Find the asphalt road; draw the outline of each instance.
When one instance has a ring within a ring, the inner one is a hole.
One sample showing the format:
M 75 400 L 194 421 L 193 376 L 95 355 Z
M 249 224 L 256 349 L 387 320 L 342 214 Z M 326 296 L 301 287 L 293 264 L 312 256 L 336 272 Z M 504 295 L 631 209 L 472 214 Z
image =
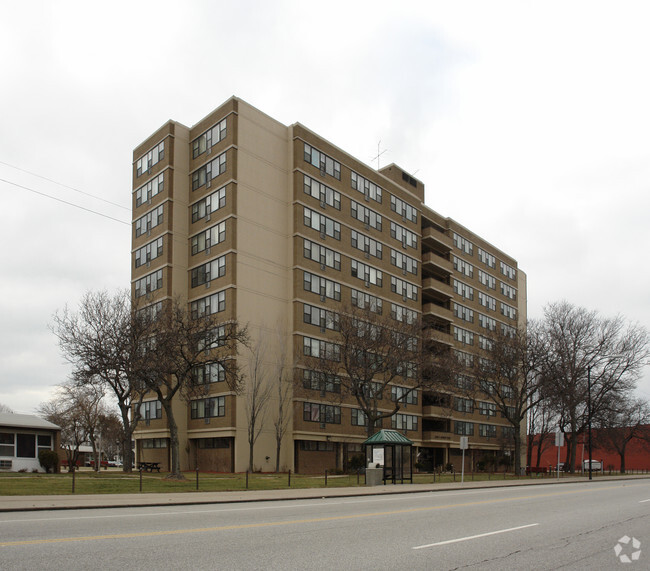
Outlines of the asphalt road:
M 650 569 L 650 480 L 625 482 L 599 482 L 379 496 L 211 505 L 7 513 L 0 514 L 0 569 L 302 569 L 497 569 Z M 620 558 L 628 557 L 631 563 L 622 563 Z

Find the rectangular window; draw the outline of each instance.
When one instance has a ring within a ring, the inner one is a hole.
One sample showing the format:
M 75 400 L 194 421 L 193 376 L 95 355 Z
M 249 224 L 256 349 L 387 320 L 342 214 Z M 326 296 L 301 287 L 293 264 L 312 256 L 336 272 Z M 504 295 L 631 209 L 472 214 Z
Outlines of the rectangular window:
M 459 295 L 464 299 L 468 300 L 473 301 L 474 297 L 474 288 L 458 280 L 454 279 L 453 284 L 454 292 Z
M 469 255 L 473 255 L 473 243 L 455 232 L 454 231 L 453 236 L 454 245 L 460 250 Z
M 417 276 L 418 268 L 418 261 L 413 258 L 391 248 L 391 264 L 399 268 L 405 273 L 410 273 Z
M 341 424 L 341 407 L 337 406 L 306 402 L 305 402 L 303 404 L 303 420 L 309 422 L 317 422 L 323 424 L 329 423 L 332 424 Z
M 336 344 L 304 336 L 303 339 L 303 355 L 339 362 L 340 360 L 340 346 Z
M 333 299 L 337 301 L 341 301 L 341 285 L 338 283 L 320 276 L 305 271 L 303 274 L 304 277 L 303 282 L 305 291 L 311 292 L 320 295 L 322 302 L 327 298 Z
M 320 182 L 304 174 L 304 192 L 309 195 L 319 200 L 321 207 L 328 205 L 340 211 L 341 206 L 340 193 L 332 189 Z
M 404 322 L 409 324 L 413 324 L 417 319 L 418 313 L 415 311 L 399 305 L 391 303 L 391 317 L 396 320 L 400 322 Z
M 191 418 L 194 419 L 204 418 L 221 417 L 225 416 L 225 397 L 210 397 L 212 398 L 207 398 L 191 401 Z
M 135 221 L 135 236 L 136 238 L 144 234 L 149 232 L 154 228 L 163 222 L 163 205 L 161 205 L 156 208 Z
M 470 422 L 456 421 L 454 423 L 454 433 L 458 435 L 467 436 L 474 436 L 474 424 Z
M 226 187 L 223 187 L 218 190 L 208 195 L 192 205 L 192 221 L 193 223 L 204 218 L 210 219 L 211 214 L 226 206 Z
M 304 160 L 319 169 L 322 176 L 327 175 L 332 176 L 338 180 L 341 180 L 341 167 L 340 163 L 313 147 L 306 143 L 304 145 Z
M 144 439 L 138 441 L 143 449 L 160 449 L 167 448 L 167 438 L 153 438 L 151 439 Z
M 214 159 L 201 167 L 192 173 L 192 191 L 194 191 L 204 186 L 205 185 L 208 189 L 211 185 L 211 181 L 220 175 L 226 172 L 226 152 L 223 152 Z
M 480 402 L 479 401 L 478 406 L 479 414 L 487 416 L 496 416 L 496 403 Z
M 149 171 L 155 164 L 164 159 L 165 151 L 165 142 L 163 141 L 157 145 L 136 161 L 136 176 L 139 177 L 144 173 Z
M 377 185 L 353 171 L 351 173 L 351 187 L 364 195 L 366 201 L 371 199 L 379 203 L 382 203 L 382 189 Z
M 226 326 L 221 325 L 205 333 L 205 335 L 197 340 L 197 350 L 207 352 L 224 346 L 226 342 Z
M 304 215 L 304 225 L 319 232 L 322 239 L 328 236 L 335 238 L 336 240 L 340 240 L 340 223 L 328 217 L 306 207 L 303 207 Z
M 382 314 L 383 306 L 383 300 L 379 298 L 352 288 L 351 293 L 351 301 L 352 305 L 361 309 L 367 308 L 371 311 L 380 315 Z
M 456 374 L 455 377 L 455 386 L 462 390 L 470 391 L 474 389 L 474 382 L 473 378 L 466 375 Z
M 462 320 L 470 323 L 474 323 L 474 311 L 471 309 L 459 304 L 455 303 L 453 304 L 454 310 L 454 315 L 458 318 Z M 479 296 L 481 295 L 479 292 Z
M 26 434 L 16 433 L 16 456 L 20 458 L 36 458 L 36 434 Z
M 190 309 L 193 320 L 208 315 L 210 315 L 224 311 L 226 310 L 225 290 L 224 290 L 192 302 L 190 304 Z
M 479 313 L 478 320 L 479 326 L 490 331 L 496 331 L 496 320 L 487 316 L 483 314 Z
M 365 282 L 366 286 L 372 284 L 382 288 L 383 280 L 383 275 L 381 271 L 369 265 L 357 261 L 353 259 L 351 262 L 351 275 Z
M 135 297 L 138 298 L 162 288 L 163 274 L 162 269 L 147 275 L 142 278 L 135 281 Z
M 191 254 L 195 255 L 203 251 L 207 251 L 212 247 L 224 241 L 226 237 L 226 222 L 224 221 L 196 235 L 191 238 Z
M 372 256 L 381 259 L 382 257 L 382 244 L 379 242 L 369 237 L 354 230 L 351 230 L 351 243 L 352 247 L 361 251 L 364 252 L 366 258 Z
M 500 306 L 501 314 L 510 319 L 516 319 L 516 315 L 517 313 L 515 308 L 504 303 L 500 302 Z
M 224 276 L 226 271 L 226 256 L 224 255 L 216 259 L 191 270 L 191 287 L 194 288 L 204 284 L 209 284 L 211 281 Z
M 307 304 L 303 304 L 303 322 L 309 324 L 319 327 L 323 332 L 327 329 L 338 331 L 339 329 L 339 323 L 338 314 L 334 312 Z
M 391 194 L 391 210 L 402 216 L 403 219 L 408 220 L 414 223 L 417 223 L 417 211 L 414 207 L 402 200 L 398 198 Z
M 363 223 L 366 228 L 373 228 L 379 231 L 382 231 L 382 219 L 381 215 L 367 207 L 352 200 L 351 203 L 351 216 L 355 219 Z
M 474 404 L 472 399 L 456 397 L 454 399 L 454 410 L 465 413 L 473 413 L 474 409 Z
M 496 265 L 496 257 L 479 247 L 478 250 L 478 257 L 480 261 L 484 263 L 487 267 L 495 269 Z
M 153 401 L 149 401 L 143 402 L 140 406 L 140 412 L 141 418 L 145 420 L 156 419 L 162 419 L 162 407 L 160 401 L 155 400 Z
M 340 394 L 341 390 L 341 382 L 339 377 L 335 375 L 313 370 L 303 369 L 303 386 L 305 389 L 321 391 L 321 393 L 328 393 L 326 392 Z
M 15 457 L 15 438 L 14 433 L 0 432 L 0 456 L 11 457 Z
M 456 326 L 454 326 L 454 336 L 455 340 L 462 343 L 466 345 L 473 345 L 474 338 L 474 334 L 470 331 Z
M 509 299 L 516 300 L 516 289 L 500 281 L 500 286 L 501 294 L 509 298 Z
M 320 441 L 300 441 L 300 451 L 309 451 L 330 452 L 334 451 L 334 442 Z
M 464 367 L 469 368 L 474 368 L 474 355 L 461 351 L 455 350 L 454 353 L 459 364 Z
M 148 202 L 159 193 L 163 191 L 164 187 L 164 172 L 163 172 L 135 191 L 136 203 L 136 207 L 140 207 L 143 203 Z
M 417 301 L 418 297 L 418 290 L 417 286 L 393 276 L 391 276 L 391 291 L 401 296 L 405 299 L 409 299 Z
M 479 282 L 481 283 L 490 289 L 496 289 L 496 278 L 486 272 L 479 270 L 478 275 Z
M 454 270 L 468 277 L 473 278 L 474 273 L 474 269 L 473 265 L 454 255 L 452 256 L 453 260 Z M 479 275 L 482 273 L 479 269 Z
M 491 351 L 493 347 L 493 342 L 489 339 L 480 335 L 479 335 L 478 339 L 480 339 L 478 343 L 480 348 L 483 350 L 487 351 Z
M 218 363 L 208 363 L 194 367 L 192 374 L 193 383 L 200 385 L 226 381 L 225 380 L 225 370 L 222 364 Z
M 418 417 L 414 415 L 402 414 L 395 414 L 391 419 L 391 426 L 393 429 L 400 430 L 404 432 L 413 431 L 418 431 Z
M 307 239 L 303 239 L 303 251 L 305 259 L 309 259 L 321 264 L 321 269 L 325 271 L 325 267 L 329 267 L 340 271 L 341 265 L 341 255 L 340 253 Z
M 205 438 L 197 439 L 199 449 L 226 449 L 230 448 L 230 438 L 223 438 L 215 437 L 213 438 Z
M 500 267 L 501 273 L 510 279 L 514 280 L 516 277 L 516 269 L 503 262 L 500 262 Z
M 391 402 L 399 402 L 407 405 L 409 404 L 418 405 L 418 392 L 419 391 L 398 386 L 391 386 Z
M 397 240 L 402 244 L 403 248 L 411 247 L 415 249 L 418 247 L 417 242 L 418 242 L 417 235 L 413 232 L 391 221 L 390 228 L 391 237 Z
M 488 310 L 492 311 L 496 311 L 496 299 L 488 294 L 482 292 L 478 292 L 478 298 L 479 304 L 486 308 Z
M 195 139 L 192 141 L 192 158 L 194 159 L 206 152 L 210 152 L 211 148 L 226 137 L 227 133 L 227 122 L 225 118 Z
M 484 437 L 496 437 L 497 433 L 497 427 L 493 425 L 479 424 L 479 436 Z
M 163 238 L 161 237 L 136 250 L 135 255 L 135 266 L 136 268 L 148 263 L 153 260 L 162 255 L 163 251 Z

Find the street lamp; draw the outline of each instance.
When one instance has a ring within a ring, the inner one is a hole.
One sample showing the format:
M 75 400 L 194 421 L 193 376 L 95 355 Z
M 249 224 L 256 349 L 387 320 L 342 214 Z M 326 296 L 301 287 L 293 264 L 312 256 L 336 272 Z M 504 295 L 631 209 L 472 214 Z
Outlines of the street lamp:
M 590 380 L 591 365 L 588 365 L 588 427 L 588 450 L 589 472 L 589 480 L 592 480 L 592 430 L 591 407 L 591 378 Z

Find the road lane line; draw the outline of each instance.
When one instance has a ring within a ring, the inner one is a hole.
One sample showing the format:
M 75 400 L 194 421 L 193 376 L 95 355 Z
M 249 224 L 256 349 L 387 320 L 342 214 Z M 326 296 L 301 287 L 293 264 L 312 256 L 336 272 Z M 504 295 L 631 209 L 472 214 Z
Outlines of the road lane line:
M 645 499 L 647 500 L 642 500 L 638 502 L 641 503 L 650 502 L 650 499 Z
M 532 527 L 539 525 L 539 523 L 534 523 L 521 526 L 480 534 L 435 543 L 412 547 L 412 549 L 416 550 L 451 544 L 470 540 L 495 535 L 510 532 Z

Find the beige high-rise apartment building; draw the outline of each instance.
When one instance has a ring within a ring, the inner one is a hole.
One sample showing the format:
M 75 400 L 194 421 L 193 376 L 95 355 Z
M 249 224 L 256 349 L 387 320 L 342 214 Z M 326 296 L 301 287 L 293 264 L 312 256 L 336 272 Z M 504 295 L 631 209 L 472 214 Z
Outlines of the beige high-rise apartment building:
M 424 184 L 393 164 L 376 171 L 298 123 L 287 127 L 234 96 L 191 128 L 170 120 L 134 150 L 132 293 L 144 306 L 177 296 L 198 311 L 212 313 L 248 326 L 254 347 L 262 339 L 263 361 L 271 379 L 280 363 L 293 372 L 288 404 L 291 415 L 279 458 L 281 468 L 305 473 L 345 467 L 366 438 L 365 420 L 351 397 L 337 394 L 337 383 L 309 369 L 307 357 L 330 352 L 336 340 L 329 313 L 351 305 L 372 304 L 397 317 L 419 313 L 438 338 L 462 358 L 473 359 L 490 330 L 524 325 L 526 317 L 526 279 L 514 259 L 454 221 L 424 206 Z M 470 436 L 469 462 L 476 462 L 481 455 L 509 452 L 508 426 L 489 401 L 454 398 L 454 394 L 418 393 L 384 427 L 397 429 L 413 441 L 423 467 L 459 462 L 459 436 Z M 196 373 L 209 382 L 209 395 L 188 403 L 178 398 L 174 412 L 180 429 L 182 469 L 242 471 L 248 468 L 246 395 L 231 392 L 216 367 L 205 367 Z M 148 397 L 142 407 L 144 419 L 136 433 L 137 458 L 169 465 L 168 432 L 160 404 Z M 255 449 L 254 467 L 264 471 L 274 470 L 276 446 L 274 423 L 280 398 L 274 390 Z M 244 349 L 238 356 L 245 370 L 250 357 Z M 458 386 L 473 381 L 463 376 Z M 392 395 L 384 394 L 388 406 Z

